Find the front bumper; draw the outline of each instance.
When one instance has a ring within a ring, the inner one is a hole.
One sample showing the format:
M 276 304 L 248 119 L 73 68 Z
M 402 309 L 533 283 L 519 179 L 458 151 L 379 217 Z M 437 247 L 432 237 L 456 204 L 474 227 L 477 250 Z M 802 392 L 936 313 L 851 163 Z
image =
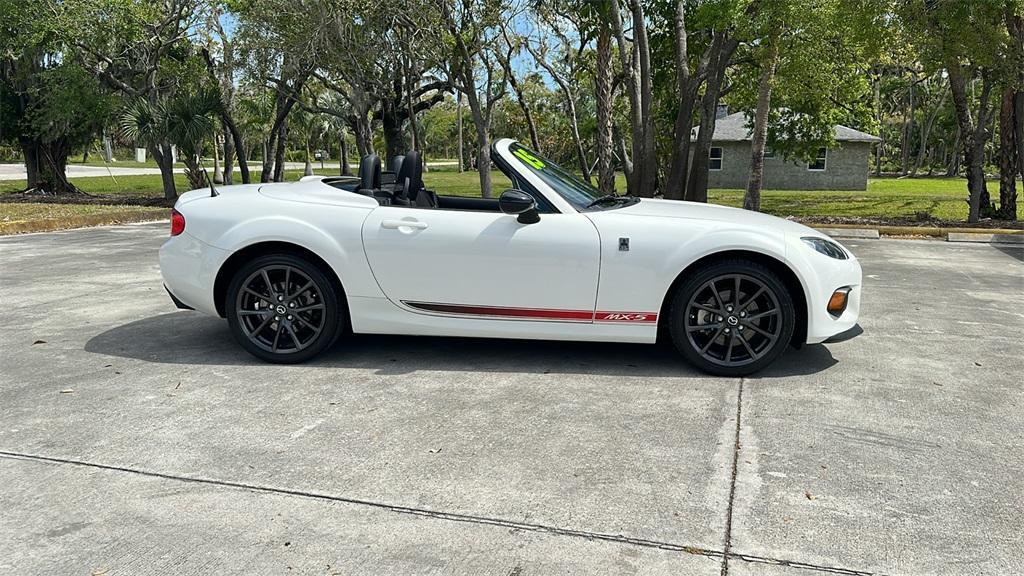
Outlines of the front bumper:
M 862 328 L 859 324 L 855 324 L 850 329 L 830 337 L 823 342 L 826 343 L 837 343 L 847 341 L 860 335 L 865 331 Z

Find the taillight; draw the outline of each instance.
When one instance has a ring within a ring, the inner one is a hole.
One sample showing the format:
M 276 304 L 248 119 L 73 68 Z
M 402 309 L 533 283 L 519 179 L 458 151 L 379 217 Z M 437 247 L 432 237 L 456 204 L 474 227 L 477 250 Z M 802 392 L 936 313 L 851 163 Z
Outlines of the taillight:
M 176 236 L 182 233 L 185 229 L 185 218 L 181 213 L 174 209 L 172 209 L 171 216 L 171 237 Z

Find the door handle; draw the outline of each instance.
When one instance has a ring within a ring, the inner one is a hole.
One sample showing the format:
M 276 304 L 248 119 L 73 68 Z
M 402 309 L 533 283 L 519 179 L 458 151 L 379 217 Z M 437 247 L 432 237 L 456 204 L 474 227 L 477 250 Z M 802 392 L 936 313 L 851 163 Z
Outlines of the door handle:
M 420 229 L 420 230 L 428 228 L 428 223 L 415 220 L 383 220 L 381 223 L 381 227 L 387 229 L 398 229 L 403 228 Z

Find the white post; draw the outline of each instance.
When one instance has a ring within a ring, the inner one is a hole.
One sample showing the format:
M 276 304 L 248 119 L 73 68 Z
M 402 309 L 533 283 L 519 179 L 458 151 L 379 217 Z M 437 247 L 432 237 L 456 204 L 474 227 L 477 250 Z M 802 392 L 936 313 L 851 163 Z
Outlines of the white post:
M 103 136 L 104 150 L 104 158 L 106 163 L 112 163 L 114 160 L 112 152 L 112 148 L 111 141 L 108 135 L 104 132 Z
M 146 148 L 135 148 L 135 156 L 136 162 L 143 163 L 146 161 Z

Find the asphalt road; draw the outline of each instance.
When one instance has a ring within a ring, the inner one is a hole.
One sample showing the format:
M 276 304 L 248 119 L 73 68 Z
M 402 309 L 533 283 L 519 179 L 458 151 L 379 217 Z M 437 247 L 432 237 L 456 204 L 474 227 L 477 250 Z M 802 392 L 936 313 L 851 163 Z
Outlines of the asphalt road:
M 233 343 L 224 321 L 174 309 L 157 279 L 156 250 L 166 234 L 165 223 L 1 238 L 0 248 L 0 543 L 0 572 L 23 574 L 650 574 L 799 576 L 809 574 L 1024 574 L 1024 346 L 1024 249 L 923 241 L 879 240 L 847 243 L 861 257 L 866 275 L 861 336 L 849 342 L 790 351 L 777 366 L 753 379 L 722 379 L 697 373 L 663 349 L 649 346 L 355 336 L 312 364 L 289 367 L 258 364 Z

